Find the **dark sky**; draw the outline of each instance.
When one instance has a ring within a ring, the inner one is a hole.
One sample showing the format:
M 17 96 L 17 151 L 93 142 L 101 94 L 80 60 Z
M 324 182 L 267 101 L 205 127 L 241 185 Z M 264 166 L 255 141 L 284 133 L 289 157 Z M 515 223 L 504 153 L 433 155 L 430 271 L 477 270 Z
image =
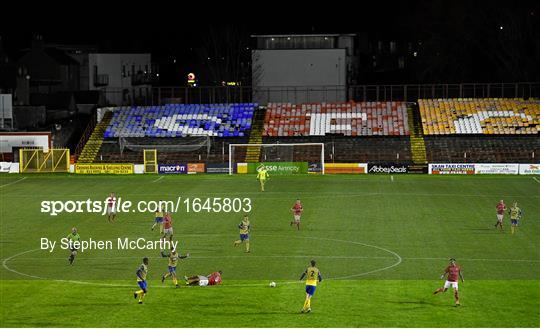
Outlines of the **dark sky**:
M 425 59 L 429 61 L 438 60 L 443 63 L 436 68 L 441 69 L 445 63 L 457 58 L 459 63 L 465 63 L 480 52 L 473 46 L 487 37 L 508 19 L 507 13 L 519 11 L 532 14 L 526 20 L 536 21 L 531 38 L 538 36 L 539 1 L 526 0 L 520 1 L 476 1 L 470 0 L 382 1 L 370 1 L 324 2 L 263 1 L 239 2 L 233 1 L 214 3 L 209 1 L 191 2 L 184 1 L 166 2 L 124 2 L 113 6 L 113 2 L 71 3 L 64 7 L 49 8 L 50 2 L 45 5 L 34 4 L 31 11 L 26 10 L 12 22 L 0 21 L 0 34 L 5 49 L 12 57 L 17 58 L 18 50 L 29 47 L 34 34 L 41 33 L 47 43 L 96 45 L 101 52 L 151 52 L 154 62 L 167 62 L 173 57 L 185 63 L 195 60 L 194 50 L 203 44 L 210 30 L 218 30 L 232 27 L 250 43 L 250 34 L 323 33 L 355 33 L 379 40 L 415 41 L 434 40 L 429 51 L 440 58 Z M 473 68 L 487 61 L 479 58 L 466 64 Z M 538 54 L 538 45 L 533 45 L 528 61 Z M 483 24 L 475 25 L 477 15 L 488 17 Z M 462 39 L 468 47 L 462 49 Z M 520 45 L 528 52 L 527 45 Z M 488 72 L 492 69 L 488 67 L 484 71 Z M 466 78 L 457 75 L 456 79 Z M 456 68 L 447 68 L 450 72 Z

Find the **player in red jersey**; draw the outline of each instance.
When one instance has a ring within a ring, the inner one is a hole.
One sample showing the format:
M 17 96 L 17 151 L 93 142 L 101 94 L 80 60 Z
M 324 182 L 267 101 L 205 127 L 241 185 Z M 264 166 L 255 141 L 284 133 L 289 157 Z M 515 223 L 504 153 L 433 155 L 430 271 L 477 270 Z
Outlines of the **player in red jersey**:
M 293 212 L 294 220 L 290 222 L 290 226 L 294 225 L 292 224 L 296 225 L 298 230 L 300 229 L 300 225 L 301 215 L 303 211 L 303 207 L 301 203 L 300 199 L 297 199 L 291 210 Z
M 163 234 L 161 240 L 162 238 L 164 248 L 161 252 L 161 255 L 164 257 L 168 256 L 164 253 L 168 250 L 165 248 L 165 243 L 167 239 L 172 243 L 173 235 L 172 218 L 170 213 L 169 212 L 165 212 L 163 219 Z
M 443 287 L 438 289 L 433 293 L 436 294 L 442 292 L 446 292 L 450 286 L 454 289 L 455 306 L 460 306 L 458 291 L 458 279 L 460 278 L 463 283 L 464 281 L 462 274 L 460 266 L 456 264 L 455 258 L 450 258 L 450 265 L 446 267 L 445 272 L 440 276 L 442 280 L 446 275 L 447 278 Z
M 495 225 L 495 227 L 499 226 L 501 232 L 503 229 L 503 225 L 504 213 L 506 210 L 506 205 L 505 205 L 503 200 L 500 200 L 498 204 L 496 206 L 497 218 L 497 222 Z
M 199 286 L 218 285 L 222 283 L 222 271 L 220 270 L 221 271 L 214 272 L 206 276 L 198 275 L 188 277 L 184 277 L 187 285 L 195 286 L 197 285 Z

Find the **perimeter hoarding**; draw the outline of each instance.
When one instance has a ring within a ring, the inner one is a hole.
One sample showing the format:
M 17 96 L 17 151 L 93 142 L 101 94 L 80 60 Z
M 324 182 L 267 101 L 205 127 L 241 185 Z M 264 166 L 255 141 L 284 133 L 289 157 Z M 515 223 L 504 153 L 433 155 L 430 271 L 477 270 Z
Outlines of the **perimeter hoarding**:
M 158 174 L 187 174 L 187 168 L 188 168 L 187 164 L 159 164 L 158 167 Z
M 134 174 L 134 164 L 100 164 L 94 163 L 92 164 L 75 164 L 75 173 L 78 174 Z
M 308 162 L 262 162 L 268 171 L 269 174 L 308 174 Z M 247 173 L 257 173 L 257 167 L 260 166 L 260 163 L 247 163 Z
M 540 164 L 519 164 L 519 174 L 522 175 L 540 175 Z
M 455 164 L 447 163 L 442 163 L 440 164 L 429 164 L 429 174 L 451 174 L 470 175 L 475 174 L 475 164 L 465 164 L 453 163 Z
M 517 175 L 519 171 L 519 164 L 492 164 L 476 163 L 475 166 L 475 174 L 511 174 Z

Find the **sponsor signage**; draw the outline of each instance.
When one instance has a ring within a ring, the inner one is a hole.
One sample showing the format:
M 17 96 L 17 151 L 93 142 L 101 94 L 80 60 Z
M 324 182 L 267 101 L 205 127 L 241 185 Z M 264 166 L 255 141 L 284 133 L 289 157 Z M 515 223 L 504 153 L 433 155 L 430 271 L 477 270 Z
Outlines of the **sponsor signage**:
M 102 164 L 94 163 L 92 164 L 75 164 L 75 173 L 78 174 L 134 174 L 134 164 Z
M 0 172 L 3 173 L 9 173 L 12 165 L 12 162 L 0 162 Z
M 188 166 L 188 173 L 204 173 L 205 171 L 205 164 L 203 163 L 189 163 Z
M 158 173 L 161 174 L 186 174 L 187 172 L 187 164 L 159 164 L 158 167 Z
M 369 164 L 368 167 L 368 173 L 372 174 L 374 173 L 378 173 L 395 174 L 408 173 L 409 169 L 408 165 L 404 164 L 390 164 L 386 163 L 388 164 Z
M 476 165 L 475 163 L 475 173 L 478 174 L 518 174 L 519 170 L 519 165 L 517 164 L 487 164 L 483 163 L 481 164 L 477 163 Z
M 368 165 L 365 163 L 325 163 L 325 174 L 367 174 Z
M 14 148 L 42 148 L 45 153 L 49 151 L 51 133 L 37 133 L 0 133 L 0 153 L 12 153 Z
M 519 174 L 522 175 L 540 175 L 540 164 L 519 164 Z
M 462 174 L 460 175 L 469 174 L 475 174 L 475 164 L 429 164 L 429 174 Z
M 213 164 L 209 163 L 211 164 L 206 164 L 206 173 L 221 174 L 221 173 L 228 174 L 229 172 L 229 168 L 228 164 L 223 163 L 221 164 Z
M 308 173 L 318 173 L 322 172 L 322 170 L 321 163 L 317 162 L 309 162 L 308 165 Z
M 301 174 L 308 173 L 308 162 L 263 162 L 269 174 Z M 248 163 L 248 173 L 256 173 L 257 169 L 260 165 L 260 163 Z M 237 170 L 240 172 L 240 169 Z

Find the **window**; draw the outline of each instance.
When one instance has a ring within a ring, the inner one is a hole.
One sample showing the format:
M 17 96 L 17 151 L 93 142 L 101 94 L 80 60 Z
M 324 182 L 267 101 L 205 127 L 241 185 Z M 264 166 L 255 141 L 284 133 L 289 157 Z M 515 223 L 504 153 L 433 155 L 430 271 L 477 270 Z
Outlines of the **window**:
M 126 66 L 124 65 L 122 65 L 122 77 L 125 78 L 126 76 Z

